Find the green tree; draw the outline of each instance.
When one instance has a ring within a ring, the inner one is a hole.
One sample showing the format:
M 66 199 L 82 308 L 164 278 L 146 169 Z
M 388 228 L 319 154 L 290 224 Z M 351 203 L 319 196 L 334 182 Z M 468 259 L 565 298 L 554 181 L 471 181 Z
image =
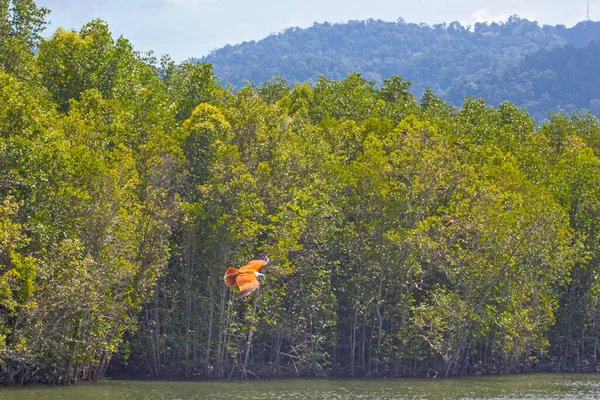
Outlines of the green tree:
M 0 3 L 0 65 L 4 71 L 15 74 L 21 77 L 30 77 L 33 72 L 30 65 L 41 39 L 41 34 L 46 25 L 45 17 L 49 12 L 48 8 L 38 7 L 33 0 L 2 0 Z

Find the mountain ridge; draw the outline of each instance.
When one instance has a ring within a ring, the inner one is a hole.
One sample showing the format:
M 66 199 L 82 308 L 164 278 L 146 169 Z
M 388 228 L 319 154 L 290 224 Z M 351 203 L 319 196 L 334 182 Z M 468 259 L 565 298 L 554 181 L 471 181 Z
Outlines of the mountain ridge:
M 560 25 L 542 25 L 513 15 L 505 22 L 480 23 L 464 26 L 457 22 L 430 25 L 426 24 L 407 23 L 401 18 L 393 22 L 372 19 L 342 23 L 315 23 L 309 28 L 293 27 L 260 40 L 225 46 L 196 61 L 210 63 L 223 84 L 241 87 L 250 82 L 258 84 L 280 75 L 290 84 L 316 81 L 320 75 L 336 81 L 358 71 L 365 78 L 380 84 L 387 76 L 400 75 L 412 83 L 412 92 L 419 97 L 428 85 L 434 92 L 455 105 L 460 105 L 455 96 L 449 96 L 456 88 L 492 75 L 499 75 L 518 66 L 528 56 L 541 50 L 559 48 L 566 45 L 583 46 L 600 36 L 600 22 L 582 21 L 570 28 Z M 485 97 L 475 93 L 468 93 L 478 97 Z

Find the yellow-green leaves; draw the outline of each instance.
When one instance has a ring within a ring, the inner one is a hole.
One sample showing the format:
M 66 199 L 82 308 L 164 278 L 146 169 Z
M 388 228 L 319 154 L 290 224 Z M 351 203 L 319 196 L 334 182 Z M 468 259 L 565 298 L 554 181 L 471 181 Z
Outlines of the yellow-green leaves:
M 19 312 L 18 307 L 27 305 L 36 287 L 35 282 L 37 268 L 36 259 L 29 255 L 23 254 L 28 241 L 23 231 L 22 225 L 17 222 L 18 205 L 11 198 L 7 198 L 0 205 L 0 304 L 11 312 Z M 4 318 L 11 314 L 0 317 L 0 332 L 11 329 Z

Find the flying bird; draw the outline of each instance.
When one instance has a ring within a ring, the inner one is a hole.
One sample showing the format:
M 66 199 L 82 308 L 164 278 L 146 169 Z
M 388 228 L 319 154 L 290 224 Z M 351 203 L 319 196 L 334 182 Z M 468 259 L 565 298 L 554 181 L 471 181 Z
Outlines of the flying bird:
M 240 290 L 240 299 L 243 299 L 260 287 L 260 283 L 264 279 L 265 275 L 260 273 L 260 269 L 269 263 L 269 259 L 267 257 L 266 260 L 253 260 L 238 269 L 233 267 L 228 268 L 224 277 L 225 283 L 230 287 L 237 284 Z

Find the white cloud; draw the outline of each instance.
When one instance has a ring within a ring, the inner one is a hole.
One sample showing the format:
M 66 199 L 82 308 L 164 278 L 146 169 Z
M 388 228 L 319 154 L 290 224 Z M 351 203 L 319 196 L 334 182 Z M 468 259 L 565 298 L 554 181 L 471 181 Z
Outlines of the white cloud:
M 511 14 L 496 14 L 492 13 L 488 7 L 484 7 L 475 11 L 471 15 L 473 22 L 502 22 L 507 21 Z

